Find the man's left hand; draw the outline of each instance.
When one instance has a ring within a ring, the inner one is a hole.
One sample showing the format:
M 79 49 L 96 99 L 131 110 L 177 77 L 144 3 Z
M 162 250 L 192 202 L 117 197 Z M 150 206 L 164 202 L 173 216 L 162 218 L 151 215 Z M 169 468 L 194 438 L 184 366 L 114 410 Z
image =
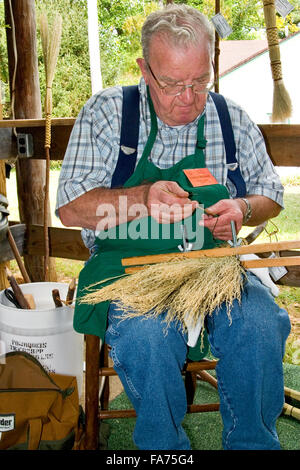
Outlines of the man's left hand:
M 244 215 L 241 202 L 237 199 L 223 199 L 206 209 L 199 224 L 200 225 L 206 227 L 211 231 L 214 238 L 227 241 L 232 239 L 231 221 L 235 221 L 236 232 L 238 233 L 241 228 Z

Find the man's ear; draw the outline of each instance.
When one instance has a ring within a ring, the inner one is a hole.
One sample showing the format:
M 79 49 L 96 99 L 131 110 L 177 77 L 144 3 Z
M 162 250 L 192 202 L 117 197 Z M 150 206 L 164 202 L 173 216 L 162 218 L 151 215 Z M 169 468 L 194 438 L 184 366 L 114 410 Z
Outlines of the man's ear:
M 144 79 L 146 83 L 147 84 L 148 84 L 148 80 L 149 74 L 145 59 L 143 58 L 137 58 L 136 61 L 140 69 Z

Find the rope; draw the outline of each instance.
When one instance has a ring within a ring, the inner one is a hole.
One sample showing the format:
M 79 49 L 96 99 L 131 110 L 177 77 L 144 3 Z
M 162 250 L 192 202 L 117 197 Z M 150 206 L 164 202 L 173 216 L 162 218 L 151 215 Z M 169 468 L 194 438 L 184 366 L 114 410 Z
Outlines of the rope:
M 46 116 L 45 129 L 45 143 L 44 147 L 46 148 L 50 148 L 51 146 L 51 118 L 52 120 L 51 114 L 47 114 Z

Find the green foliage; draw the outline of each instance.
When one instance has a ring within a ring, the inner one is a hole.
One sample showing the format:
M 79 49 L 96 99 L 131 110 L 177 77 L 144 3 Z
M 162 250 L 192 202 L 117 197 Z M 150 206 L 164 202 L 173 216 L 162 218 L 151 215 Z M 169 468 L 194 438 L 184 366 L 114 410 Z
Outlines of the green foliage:
M 98 0 L 99 10 L 99 29 L 101 52 L 102 69 L 103 81 L 106 86 L 113 85 L 120 83 L 124 84 L 135 83 L 140 75 L 138 67 L 135 60 L 141 53 L 140 42 L 140 33 L 142 25 L 147 15 L 159 7 L 158 2 L 138 0 L 122 0 L 121 2 L 117 0 Z
M 88 23 L 87 0 L 35 0 L 37 24 L 38 61 L 42 103 L 45 95 L 45 76 L 38 20 L 39 14 L 45 10 L 51 24 L 51 19 L 56 11 L 62 15 L 63 25 L 61 46 L 53 84 L 53 117 L 76 116 L 82 106 L 91 94 L 88 34 Z M 137 83 L 140 76 L 140 72 L 135 59 L 141 55 L 140 38 L 140 31 L 145 18 L 151 12 L 161 7 L 164 2 L 155 0 L 98 0 L 99 39 L 100 45 L 102 79 L 104 87 L 120 84 L 128 84 Z M 252 39 L 263 37 L 265 29 L 262 0 L 221 0 L 221 11 L 234 32 L 227 39 Z M 4 3 L 0 0 L 0 79 L 5 83 L 8 97 L 8 72 L 4 12 Z M 277 22 L 280 36 L 284 38 L 286 25 L 291 33 L 299 29 L 295 26 L 300 20 L 300 0 L 289 0 L 295 8 L 287 18 L 283 18 L 277 15 Z M 200 10 L 210 18 L 215 15 L 215 0 L 174 0 L 174 3 L 186 3 Z
M 91 91 L 89 61 L 89 52 L 87 22 L 88 22 L 86 0 L 65 0 L 62 2 L 59 0 L 37 0 L 36 5 L 38 56 L 39 72 L 42 103 L 44 103 L 45 91 L 45 76 L 42 51 L 39 28 L 39 14 L 44 11 L 47 14 L 50 25 L 55 12 L 61 13 L 63 24 L 61 43 L 58 61 L 54 78 L 52 94 L 53 94 L 53 116 L 57 117 L 76 116 L 82 106 L 91 95 Z
M 7 61 L 6 42 L 5 26 L 4 15 L 4 4 L 0 2 L 0 78 L 3 82 L 7 82 L 8 80 Z

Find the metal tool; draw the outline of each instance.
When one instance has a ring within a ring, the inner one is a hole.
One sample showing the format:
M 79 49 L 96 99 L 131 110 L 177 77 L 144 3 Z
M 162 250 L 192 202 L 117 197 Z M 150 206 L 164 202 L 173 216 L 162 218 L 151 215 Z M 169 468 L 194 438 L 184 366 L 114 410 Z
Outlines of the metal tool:
M 193 243 L 188 242 L 186 227 L 185 225 L 181 225 L 182 237 L 182 245 L 178 245 L 178 249 L 182 252 L 186 252 L 191 251 L 193 247 Z
M 242 239 L 240 238 L 238 239 L 237 237 L 235 223 L 236 222 L 232 221 L 230 222 L 232 234 L 232 242 L 230 239 L 228 242 L 230 246 L 235 247 L 240 246 L 242 242 Z
M 8 223 L 8 218 L 7 218 L 9 214 L 8 207 L 8 199 L 2 194 L 0 194 L 0 241 L 4 240 L 6 237 L 9 224 Z
M 15 296 L 14 292 L 8 289 L 5 289 L 4 292 L 5 297 L 13 304 L 15 305 L 15 307 L 20 309 L 22 308 Z

